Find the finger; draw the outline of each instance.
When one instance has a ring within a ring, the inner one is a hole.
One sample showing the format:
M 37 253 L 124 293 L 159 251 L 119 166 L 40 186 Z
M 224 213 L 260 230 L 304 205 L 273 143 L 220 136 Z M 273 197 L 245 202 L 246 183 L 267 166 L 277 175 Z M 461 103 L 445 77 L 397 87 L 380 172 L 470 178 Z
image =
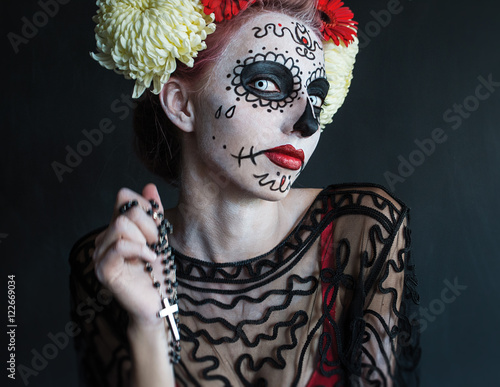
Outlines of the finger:
M 125 264 L 134 264 L 134 259 L 139 264 L 138 259 L 148 262 L 154 262 L 158 256 L 145 245 L 134 241 L 123 239 L 119 239 L 109 246 L 105 253 L 103 254 L 102 259 L 96 261 L 95 264 L 97 278 L 104 284 L 108 284 L 113 283 L 116 278 L 122 273 Z
M 131 206 L 126 212 L 130 211 L 136 207 L 142 208 L 145 212 L 146 211 L 151 208 L 151 204 L 148 199 L 133 191 L 127 188 L 121 188 L 118 193 L 115 204 L 113 218 L 116 218 L 124 213 L 120 211 L 125 204 L 136 201 L 138 203 L 134 206 Z
M 129 219 L 140 231 L 146 239 L 146 241 L 150 244 L 154 243 L 158 241 L 158 226 L 155 220 L 142 208 L 136 207 L 130 209 L 126 213 L 115 219 L 115 223 L 120 217 L 125 217 Z
M 96 247 L 94 253 L 95 258 L 103 255 L 109 247 L 118 240 L 127 240 L 136 242 L 146 247 L 147 239 L 143 232 L 136 223 L 123 214 L 113 221 L 105 232 L 100 234 L 98 240 L 96 237 Z M 152 221 L 148 219 L 150 223 Z
M 127 188 L 122 188 L 118 193 L 115 205 L 114 214 L 112 222 L 120 216 L 126 216 L 136 223 L 144 234 L 149 244 L 151 244 L 158 240 L 158 228 L 159 220 L 152 218 L 151 214 L 152 206 L 148 199 Z M 153 197 L 159 199 L 159 196 L 155 186 L 150 184 L 150 191 Z M 136 203 L 135 205 L 127 206 L 127 203 L 132 203 L 132 202 Z M 160 212 L 160 209 L 153 209 L 154 212 Z M 123 208 L 127 208 L 125 212 L 122 211 Z M 150 210 L 150 214 L 146 213 Z
M 163 213 L 164 209 L 161 202 L 161 199 L 158 192 L 156 185 L 149 183 L 151 184 L 148 184 L 144 187 L 142 192 L 142 196 L 148 200 L 153 200 L 158 204 L 159 208 L 154 211 Z

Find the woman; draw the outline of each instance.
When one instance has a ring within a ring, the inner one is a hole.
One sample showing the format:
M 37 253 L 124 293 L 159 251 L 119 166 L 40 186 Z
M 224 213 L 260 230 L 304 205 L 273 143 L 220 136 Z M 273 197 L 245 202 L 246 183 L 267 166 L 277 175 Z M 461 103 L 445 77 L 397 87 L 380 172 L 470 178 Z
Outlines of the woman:
M 110 225 L 80 240 L 71 253 L 74 316 L 84 331 L 76 340 L 86 377 L 91 386 L 172 386 L 177 385 L 226 386 L 414 385 L 419 383 L 415 370 L 419 355 L 415 325 L 407 318 L 418 299 L 409 251 L 408 207 L 379 187 L 371 185 L 342 185 L 319 189 L 294 189 L 290 187 L 306 165 L 318 143 L 321 130 L 345 99 L 357 48 L 352 13 L 338 1 L 196 1 L 128 1 L 99 2 L 96 33 L 99 53 L 93 56 L 103 65 L 136 80 L 134 97 L 138 97 L 151 86 L 137 108 L 135 120 L 138 154 L 155 173 L 180 187 L 178 206 L 164 210 L 155 185 L 147 185 L 140 194 L 124 188 L 118 194 Z M 95 298 L 105 289 L 113 294 L 114 301 L 90 317 L 78 312 L 82 300 Z M 174 232 L 166 236 L 172 223 Z

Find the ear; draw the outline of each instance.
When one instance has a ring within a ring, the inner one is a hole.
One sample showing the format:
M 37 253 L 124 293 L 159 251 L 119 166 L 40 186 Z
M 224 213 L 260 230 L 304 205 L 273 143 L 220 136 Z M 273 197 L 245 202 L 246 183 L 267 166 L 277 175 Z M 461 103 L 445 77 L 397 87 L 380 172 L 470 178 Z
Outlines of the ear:
M 171 77 L 167 83 L 163 87 L 160 93 L 159 98 L 163 109 L 168 118 L 181 130 L 187 132 L 192 132 L 194 129 L 194 108 L 190 93 L 188 92 L 187 83 L 176 77 Z

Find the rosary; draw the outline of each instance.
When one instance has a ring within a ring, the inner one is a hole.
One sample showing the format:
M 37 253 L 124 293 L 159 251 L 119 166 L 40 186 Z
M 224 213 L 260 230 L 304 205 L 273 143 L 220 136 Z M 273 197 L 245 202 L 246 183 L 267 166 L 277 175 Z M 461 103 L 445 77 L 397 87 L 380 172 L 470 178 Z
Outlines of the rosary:
M 157 255 L 162 257 L 162 264 L 164 265 L 163 274 L 171 276 L 165 280 L 167 296 L 164 296 L 161 291 L 161 283 L 155 279 L 153 268 L 149 262 L 145 264 L 145 269 L 150 275 L 154 287 L 158 290 L 162 303 L 162 309 L 156 314 L 160 318 L 166 318 L 172 334 L 173 339 L 169 344 L 172 349 L 170 356 L 171 361 L 175 364 L 179 363 L 180 359 L 180 336 L 178 328 L 179 322 L 177 299 L 177 290 L 176 265 L 174 262 L 174 256 L 168 242 L 167 235 L 172 233 L 173 229 L 172 225 L 165 219 L 163 213 L 155 211 L 160 207 L 154 200 L 149 200 L 152 208 L 144 211 L 155 220 L 161 220 L 158 229 L 158 242 L 148 245 Z M 132 200 L 120 207 L 120 213 L 123 214 L 132 208 L 138 205 L 138 200 Z

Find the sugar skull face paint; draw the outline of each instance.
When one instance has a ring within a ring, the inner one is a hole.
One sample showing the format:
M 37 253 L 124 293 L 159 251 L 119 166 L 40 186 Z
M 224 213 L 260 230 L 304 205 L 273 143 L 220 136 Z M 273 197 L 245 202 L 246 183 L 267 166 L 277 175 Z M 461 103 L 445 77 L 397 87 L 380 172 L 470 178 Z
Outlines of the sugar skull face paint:
M 235 76 L 231 82 L 238 97 L 243 97 L 247 102 L 256 103 L 262 107 L 268 107 L 275 111 L 282 108 L 293 101 L 297 96 L 302 86 L 299 75 L 300 69 L 293 63 L 295 62 L 293 58 L 271 52 L 264 54 L 259 53 L 258 55 L 247 57 L 243 63 L 235 67 L 233 71 Z
M 196 125 L 197 150 L 204 167 L 218 174 L 223 173 L 232 184 L 268 200 L 278 200 L 284 197 L 299 174 L 304 168 L 313 153 L 319 139 L 319 113 L 328 89 L 325 73 L 322 46 L 318 37 L 307 27 L 288 16 L 276 13 L 266 13 L 249 20 L 232 38 L 221 58 L 216 64 L 197 104 Z

